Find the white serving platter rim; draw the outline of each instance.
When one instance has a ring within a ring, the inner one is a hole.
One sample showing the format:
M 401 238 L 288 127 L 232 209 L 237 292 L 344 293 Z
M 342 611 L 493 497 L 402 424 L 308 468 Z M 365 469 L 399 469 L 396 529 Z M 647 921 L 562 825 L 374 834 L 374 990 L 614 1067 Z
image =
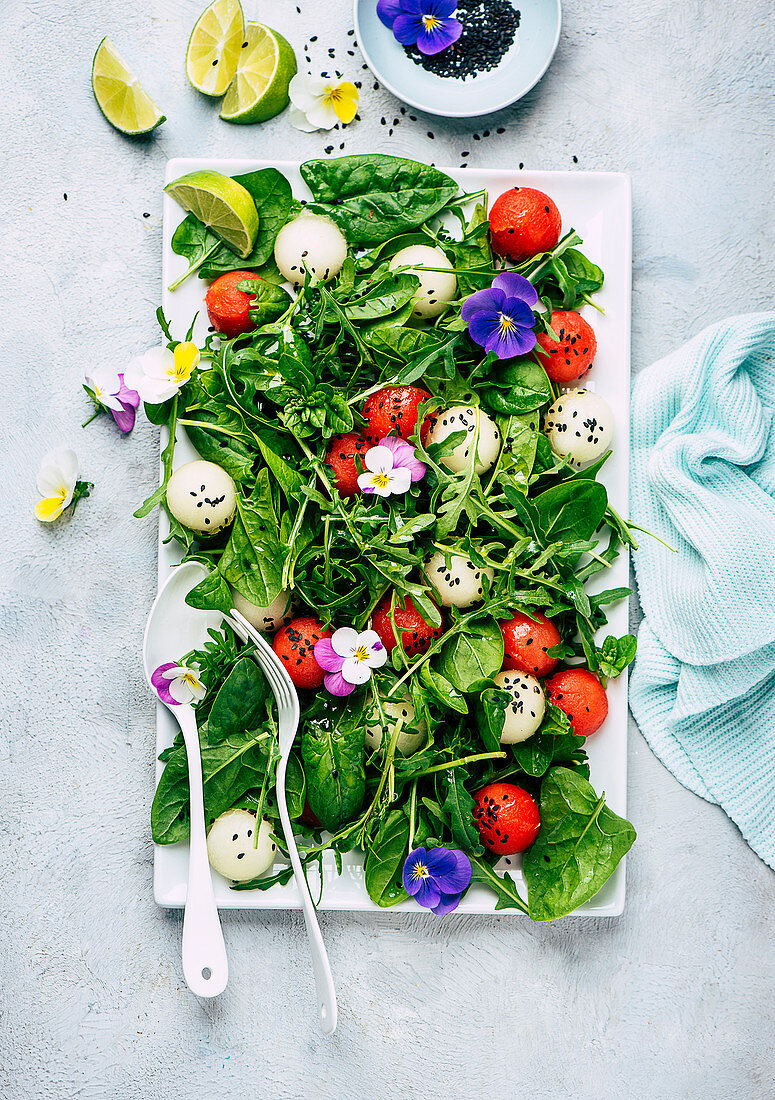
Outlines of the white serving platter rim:
M 486 187 L 492 200 L 512 186 L 534 186 L 553 196 L 562 213 L 564 231 L 573 226 L 584 240 L 584 251 L 605 270 L 606 281 L 596 300 L 605 311 L 602 315 L 587 306 L 582 311 L 592 322 L 598 338 L 598 354 L 586 384 L 605 395 L 616 416 L 615 450 L 601 477 L 619 514 L 628 513 L 631 284 L 631 190 L 629 176 L 619 173 L 528 171 L 442 168 L 469 193 Z M 627 743 L 627 678 L 625 674 L 608 686 L 609 713 L 603 728 L 587 743 L 592 783 L 616 813 L 626 815 Z M 165 289 L 186 269 L 185 261 L 170 250 L 171 235 L 185 214 L 166 193 L 163 200 L 163 308 L 174 336 L 182 337 L 198 309 L 194 339 L 202 344 L 208 327 L 203 301 L 206 284 L 192 275 L 174 294 Z M 310 872 L 310 886 L 322 909 L 382 913 L 427 912 L 408 900 L 385 911 L 370 901 L 363 882 L 362 858 L 356 852 L 343 856 L 343 874 L 338 876 L 332 856 L 324 860 L 322 895 L 316 870 Z M 174 158 L 167 163 L 165 183 L 191 171 L 210 167 L 230 176 L 273 165 L 287 176 L 297 198 L 310 197 L 295 161 L 200 158 Z M 154 846 L 154 897 L 160 906 L 176 908 L 185 905 L 188 845 Z M 218 908 L 273 910 L 301 907 L 294 882 L 265 891 L 236 891 L 214 871 L 213 876 Z M 625 894 L 625 860 L 598 894 L 571 915 L 609 917 L 623 913 Z M 473 885 L 456 912 L 482 915 L 495 913 L 495 897 L 485 886 Z M 612 568 L 589 584 L 590 591 L 629 585 L 628 556 L 623 552 Z M 162 584 L 181 557 L 177 547 L 162 544 L 167 534 L 166 517 L 162 512 L 159 537 L 158 585 Z M 167 709 L 157 704 L 156 756 L 171 743 L 178 728 Z M 607 633 L 624 634 L 628 629 L 628 604 L 626 600 L 610 607 Z M 182 429 L 176 445 L 175 466 L 199 457 Z M 498 867 L 511 873 L 524 896 L 525 886 L 518 856 L 502 860 Z M 157 760 L 156 783 L 164 767 Z M 498 915 L 518 914 L 516 910 L 500 910 Z

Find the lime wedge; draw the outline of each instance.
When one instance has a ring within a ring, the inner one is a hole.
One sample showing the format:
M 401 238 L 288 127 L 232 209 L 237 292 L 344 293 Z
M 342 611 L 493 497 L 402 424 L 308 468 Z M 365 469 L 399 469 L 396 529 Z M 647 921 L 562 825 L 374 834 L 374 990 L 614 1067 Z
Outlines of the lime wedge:
M 280 34 L 260 24 L 248 22 L 246 28 L 244 44 L 235 77 L 223 101 L 220 117 L 231 122 L 243 124 L 261 122 L 268 120 L 281 112 L 289 103 L 288 88 L 291 80 L 297 71 L 297 63 L 292 47 Z
M 243 186 L 232 179 L 216 171 L 200 170 L 186 175 L 166 186 L 165 190 L 178 204 L 191 213 L 226 244 L 233 251 L 242 258 L 247 257 L 252 250 L 258 233 L 259 217 L 253 198 Z
M 106 36 L 99 45 L 94 57 L 92 71 L 92 88 L 97 103 L 105 117 L 116 129 L 125 134 L 136 135 L 149 133 L 165 121 L 165 117 L 142 87 L 110 40 Z
M 186 70 L 189 80 L 196 89 L 208 96 L 218 97 L 223 96 L 234 77 L 242 51 L 244 36 L 244 18 L 240 0 L 215 0 L 201 15 L 192 32 L 186 53 Z

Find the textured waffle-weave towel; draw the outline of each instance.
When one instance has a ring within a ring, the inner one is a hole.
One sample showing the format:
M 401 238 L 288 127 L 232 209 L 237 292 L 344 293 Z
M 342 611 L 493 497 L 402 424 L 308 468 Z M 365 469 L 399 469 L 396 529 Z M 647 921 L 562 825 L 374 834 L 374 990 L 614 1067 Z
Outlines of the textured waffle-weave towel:
M 639 635 L 639 650 L 630 681 L 631 710 L 654 752 L 685 786 L 724 809 L 760 858 L 775 868 L 775 316 L 774 312 L 733 318 L 707 328 L 686 345 L 641 373 L 634 383 L 632 401 L 631 519 L 666 541 L 675 553 L 644 534 L 634 558 L 640 600 L 645 616 Z

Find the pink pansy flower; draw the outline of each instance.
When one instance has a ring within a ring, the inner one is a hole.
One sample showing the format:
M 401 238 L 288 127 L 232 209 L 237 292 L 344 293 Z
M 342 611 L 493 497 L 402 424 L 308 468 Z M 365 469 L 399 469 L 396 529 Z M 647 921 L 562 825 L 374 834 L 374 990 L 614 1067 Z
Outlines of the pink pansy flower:
M 413 445 L 400 438 L 390 436 L 382 439 L 362 456 L 366 471 L 357 478 L 359 488 L 365 493 L 386 497 L 407 492 L 411 483 L 420 480 L 425 474 L 427 466 L 416 458 Z
M 199 669 L 177 665 L 174 661 L 160 666 L 152 673 L 151 682 L 160 700 L 168 706 L 175 706 L 200 701 L 207 691 L 198 676 Z
M 324 679 L 326 689 L 333 695 L 346 696 L 370 679 L 373 669 L 383 666 L 387 660 L 387 651 L 376 632 L 370 629 L 359 633 L 348 626 L 335 631 L 330 639 L 321 639 L 315 644 L 314 651 L 315 660 L 327 673 Z
M 126 385 L 123 373 L 118 373 L 109 368 L 101 367 L 85 377 L 85 386 L 91 393 L 98 406 L 110 412 L 121 432 L 126 434 L 132 431 L 135 421 L 135 411 L 140 402 L 140 394 Z

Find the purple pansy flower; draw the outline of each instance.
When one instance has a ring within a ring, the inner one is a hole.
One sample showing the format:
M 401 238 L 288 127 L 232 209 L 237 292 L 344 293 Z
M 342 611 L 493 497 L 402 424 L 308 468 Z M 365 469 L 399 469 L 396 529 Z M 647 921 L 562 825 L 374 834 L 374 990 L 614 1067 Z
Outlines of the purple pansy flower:
M 422 907 L 430 909 L 437 914 L 446 914 L 456 909 L 472 878 L 472 867 L 469 859 L 462 851 L 440 847 L 430 848 L 418 847 L 410 853 L 404 864 L 402 877 L 404 888 Z
M 535 318 L 532 308 L 538 301 L 538 293 L 527 279 L 513 272 L 504 272 L 495 277 L 490 288 L 475 292 L 464 302 L 461 312 L 462 319 L 468 323 L 470 337 L 488 352 L 493 351 L 500 360 L 524 355 L 533 349 L 536 343 L 536 335 L 533 329 Z
M 401 0 L 378 0 L 377 7 L 377 14 L 382 23 L 387 27 L 392 30 L 395 19 L 403 12 Z
M 346 696 L 370 679 L 373 670 L 385 664 L 388 654 L 379 636 L 372 629 L 360 632 L 345 626 L 336 630 L 330 639 L 321 639 L 314 646 L 314 657 L 319 666 L 325 670 L 324 685 L 330 693 L 337 696 Z
M 151 676 L 151 683 L 161 701 L 168 706 L 176 706 L 202 700 L 206 692 L 205 688 L 198 676 L 198 669 L 177 665 L 174 661 L 158 666 Z
M 457 0 L 378 0 L 377 13 L 380 19 L 386 26 L 391 27 L 398 42 L 405 46 L 415 45 L 423 55 L 432 56 L 454 44 L 462 35 L 462 25 L 453 15 L 457 7 Z
M 118 373 L 108 368 L 98 368 L 85 378 L 85 387 L 99 409 L 110 412 L 121 432 L 126 434 L 132 431 L 135 421 L 135 411 L 140 402 L 139 393 L 126 385 L 123 373 Z
M 386 497 L 407 492 L 411 483 L 420 480 L 426 473 L 426 465 L 416 458 L 414 445 L 400 438 L 389 436 L 380 440 L 378 444 L 367 451 L 362 457 L 366 471 L 358 476 L 357 483 L 362 492 Z

